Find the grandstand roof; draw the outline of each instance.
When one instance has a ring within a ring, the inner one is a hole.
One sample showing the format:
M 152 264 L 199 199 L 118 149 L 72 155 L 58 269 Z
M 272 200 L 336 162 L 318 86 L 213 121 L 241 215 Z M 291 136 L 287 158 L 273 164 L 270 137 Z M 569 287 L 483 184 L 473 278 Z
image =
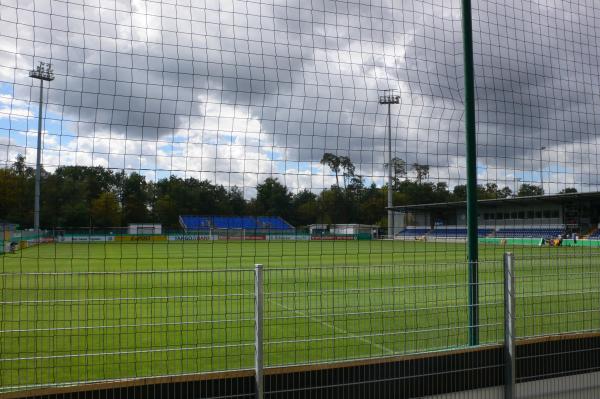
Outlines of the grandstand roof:
M 507 203 L 516 204 L 526 204 L 543 202 L 561 204 L 577 200 L 596 200 L 600 201 L 600 192 L 588 192 L 584 193 L 571 193 L 533 196 L 490 199 L 482 199 L 477 201 L 479 205 L 492 206 L 502 205 Z M 457 201 L 455 202 L 434 203 L 422 204 L 417 204 L 396 206 L 389 208 L 395 211 L 402 211 L 423 209 L 448 208 L 459 208 L 466 207 L 466 201 Z

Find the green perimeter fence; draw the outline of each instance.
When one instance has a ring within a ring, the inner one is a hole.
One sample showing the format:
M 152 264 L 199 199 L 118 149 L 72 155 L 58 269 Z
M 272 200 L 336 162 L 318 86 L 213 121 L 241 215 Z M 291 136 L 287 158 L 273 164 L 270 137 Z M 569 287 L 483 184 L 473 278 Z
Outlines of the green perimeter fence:
M 46 231 L 39 233 L 28 231 L 15 231 L 5 235 L 0 241 L 0 253 L 15 251 L 43 243 L 57 242 L 62 243 L 85 243 L 143 241 L 205 241 L 220 240 L 233 241 L 237 240 L 250 241 L 335 241 L 358 240 L 371 240 L 375 238 L 369 233 L 344 234 L 334 233 L 328 233 L 311 234 L 306 231 L 275 231 L 271 230 L 219 229 L 200 231 L 190 231 L 172 230 L 159 234 L 130 234 L 119 229 L 64 230 Z

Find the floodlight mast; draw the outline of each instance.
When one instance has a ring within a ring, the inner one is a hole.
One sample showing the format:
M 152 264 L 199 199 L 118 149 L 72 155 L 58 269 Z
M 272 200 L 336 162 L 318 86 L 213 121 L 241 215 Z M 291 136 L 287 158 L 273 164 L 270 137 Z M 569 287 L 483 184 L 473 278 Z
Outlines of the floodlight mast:
M 544 181 L 543 162 L 543 152 L 546 148 L 545 146 L 541 146 L 539 150 L 540 152 L 540 179 L 542 192 L 542 196 L 544 193 Z
M 40 62 L 38 66 L 29 72 L 29 77 L 40 80 L 39 110 L 38 115 L 38 127 L 37 144 L 36 163 L 35 186 L 34 209 L 34 229 L 39 235 L 40 227 L 40 191 L 41 169 L 41 156 L 42 136 L 43 104 L 43 82 L 46 81 L 50 82 L 55 79 L 51 63 Z
M 391 104 L 400 104 L 400 96 L 393 94 L 394 89 L 384 90 L 384 94 L 379 97 L 379 104 L 388 104 L 388 182 L 387 198 L 388 216 L 388 238 L 393 238 L 394 234 L 394 227 L 392 205 L 393 207 L 393 179 L 392 175 L 393 171 L 392 158 L 392 153 L 391 146 L 392 148 L 391 117 Z

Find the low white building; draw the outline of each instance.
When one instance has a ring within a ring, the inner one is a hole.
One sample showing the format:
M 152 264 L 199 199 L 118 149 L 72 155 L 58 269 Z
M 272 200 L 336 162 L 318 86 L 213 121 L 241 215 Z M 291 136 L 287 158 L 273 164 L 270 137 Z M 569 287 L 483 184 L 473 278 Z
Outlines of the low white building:
M 365 234 L 369 234 L 373 237 L 376 237 L 378 228 L 374 225 L 358 224 L 336 224 L 330 226 L 330 230 L 331 234 L 336 235 L 348 235 Z
M 138 223 L 136 224 L 129 224 L 128 229 L 128 234 L 137 235 L 158 235 L 162 234 L 162 225 L 160 224 Z
M 319 235 L 325 233 L 329 233 L 329 225 L 325 224 L 312 224 L 308 226 L 309 228 L 310 235 Z
M 346 235 L 369 234 L 372 238 L 377 236 L 378 227 L 373 225 L 359 224 L 314 224 L 309 226 L 310 234 L 313 235 L 327 234 L 334 235 Z

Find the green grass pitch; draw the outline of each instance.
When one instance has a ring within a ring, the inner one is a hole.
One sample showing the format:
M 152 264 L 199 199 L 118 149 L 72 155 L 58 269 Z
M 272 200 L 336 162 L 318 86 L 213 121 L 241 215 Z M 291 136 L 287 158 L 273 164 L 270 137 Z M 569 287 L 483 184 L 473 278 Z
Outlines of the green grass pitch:
M 340 241 L 336 242 L 274 241 L 266 242 L 177 242 L 77 244 L 47 244 L 0 256 L 0 388 L 5 389 L 39 385 L 252 368 L 254 352 L 254 263 L 264 263 L 265 315 L 265 363 L 270 366 L 326 362 L 457 348 L 467 345 L 467 276 L 465 244 L 388 241 Z M 596 330 L 600 328 L 600 258 L 590 250 L 571 248 L 514 247 L 517 259 L 517 333 L 520 337 L 557 333 Z M 505 249 L 499 246 L 480 246 L 480 320 L 481 344 L 502 342 L 503 282 L 502 255 Z

